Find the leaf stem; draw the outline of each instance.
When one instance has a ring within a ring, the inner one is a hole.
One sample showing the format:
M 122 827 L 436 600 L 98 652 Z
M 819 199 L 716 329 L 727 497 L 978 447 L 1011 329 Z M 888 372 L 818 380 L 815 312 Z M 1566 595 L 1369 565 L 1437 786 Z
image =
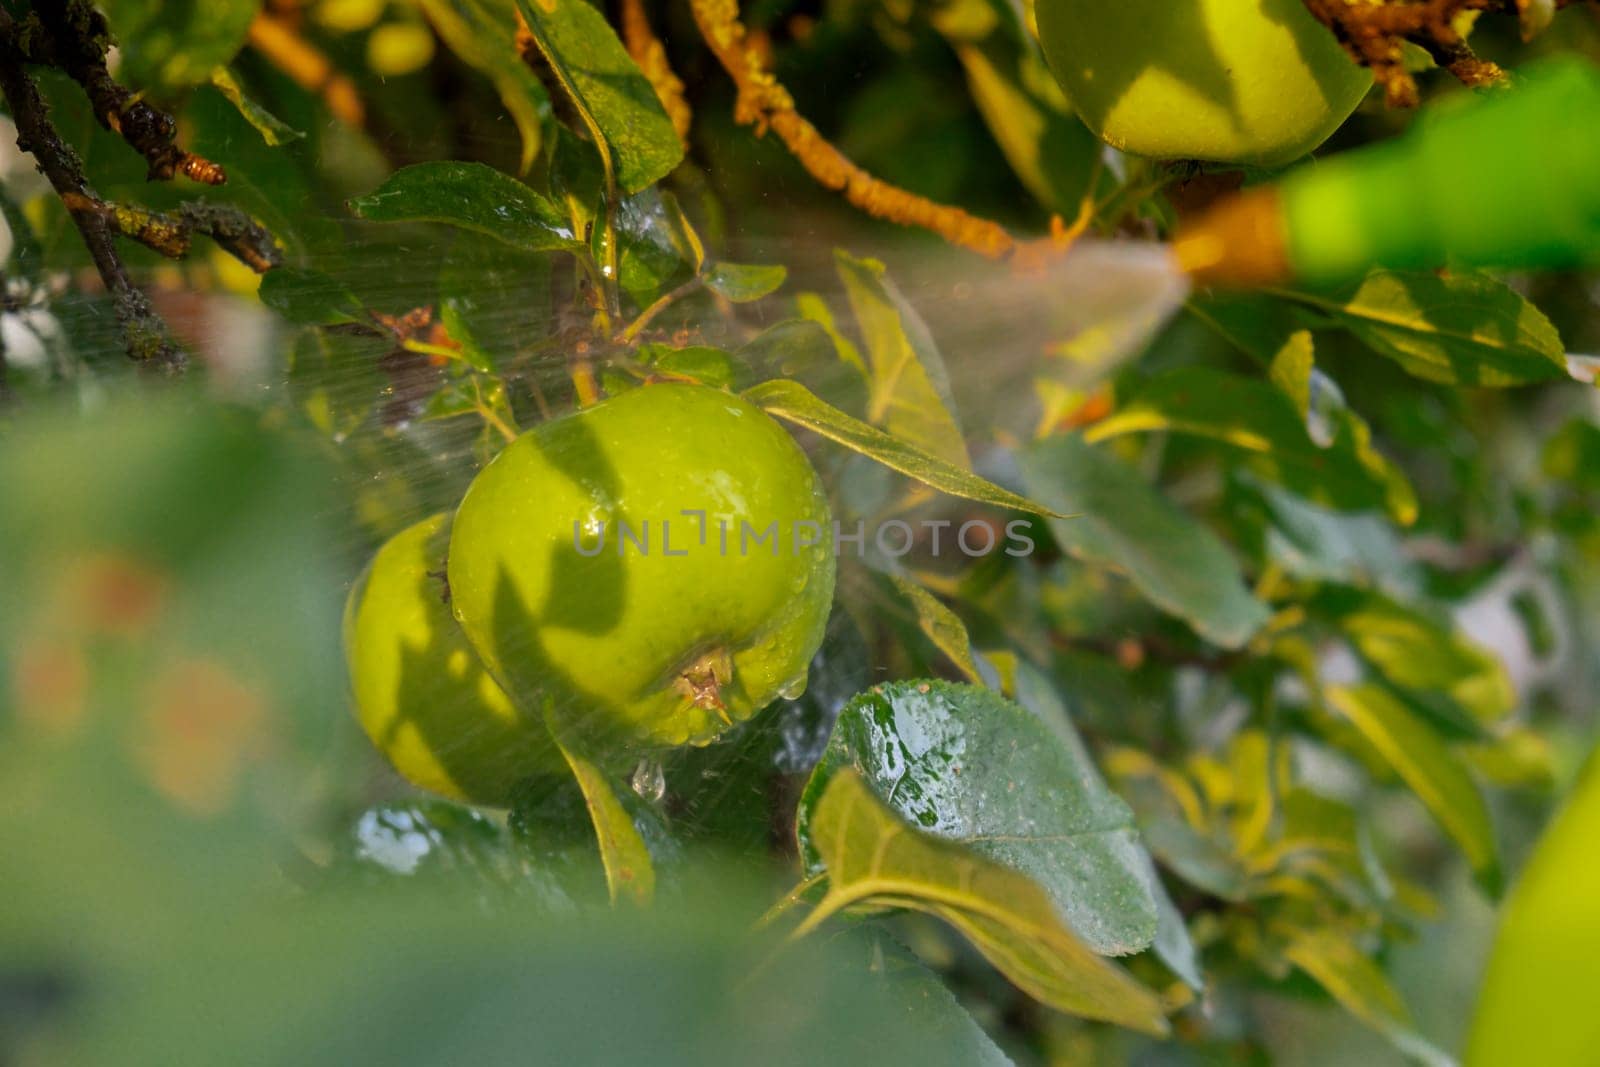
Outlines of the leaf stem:
M 639 315 L 617 338 L 618 344 L 631 345 L 655 317 L 679 300 L 695 291 L 703 285 L 703 276 L 697 274 L 674 289 L 663 295 L 642 311 Z

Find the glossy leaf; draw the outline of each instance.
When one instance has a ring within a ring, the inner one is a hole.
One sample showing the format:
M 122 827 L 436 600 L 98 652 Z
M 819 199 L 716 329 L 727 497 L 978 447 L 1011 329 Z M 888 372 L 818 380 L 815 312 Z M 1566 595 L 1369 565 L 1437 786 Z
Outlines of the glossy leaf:
M 1432 274 L 1379 271 L 1372 273 L 1348 297 L 1332 297 L 1296 292 L 1290 298 L 1320 313 L 1414 375 L 1427 380 L 1460 385 L 1511 386 L 1568 377 L 1566 353 L 1556 329 L 1538 309 L 1499 280 L 1481 273 Z
M 828 748 L 802 795 L 797 832 L 810 868 L 819 869 L 826 851 L 816 840 L 818 807 L 833 777 L 854 770 L 882 802 L 915 827 L 1026 876 L 1041 887 L 1076 934 L 1099 953 L 1122 955 L 1144 950 L 1155 937 L 1157 918 L 1147 862 L 1129 808 L 1107 788 L 1085 753 L 1032 712 L 985 688 L 941 682 L 905 682 L 882 685 L 861 694 L 841 711 Z
M 377 190 L 351 200 L 348 205 L 359 217 L 378 222 L 438 222 L 466 230 L 527 251 L 572 250 L 581 248 L 558 205 L 517 180 L 483 164 L 451 161 L 421 163 L 396 170 Z
M 852 769 L 834 775 L 812 809 L 809 839 L 828 874 L 828 892 L 802 928 L 813 928 L 828 916 L 852 905 L 873 902 L 920 910 L 948 921 L 1019 988 L 1055 1009 L 1160 1035 L 1168 1030 L 1158 998 L 1115 964 L 1096 954 L 1063 925 L 1049 896 L 1026 876 L 996 864 L 959 845 L 923 833 L 894 815 Z
M 1272 384 L 1209 368 L 1192 367 L 1170 372 L 1147 383 L 1128 403 L 1084 432 L 1085 440 L 1093 444 L 1130 432 L 1173 432 L 1210 438 L 1253 458 L 1252 466 L 1311 500 L 1345 510 L 1384 508 L 1399 522 L 1408 525 L 1416 519 L 1417 498 L 1403 474 L 1372 448 L 1369 430 L 1358 421 L 1346 420 L 1326 448 L 1310 438 L 1305 417 L 1295 410 L 1295 401 Z
M 683 146 L 648 80 L 629 56 L 602 13 L 582 0 L 516 0 L 517 7 L 547 63 L 593 130 L 603 138 L 618 185 L 628 193 L 640 191 L 670 173 L 683 158 Z
M 1464 852 L 1480 882 L 1492 893 L 1498 893 L 1501 876 L 1497 845 L 1485 802 L 1462 763 L 1427 725 L 1400 700 L 1376 684 L 1329 688 L 1326 699 L 1385 759 L 1436 820 Z
M 771 414 L 804 427 L 944 493 L 1005 508 L 1049 515 L 1065 520 L 1066 516 L 1007 490 L 914 445 L 857 420 L 828 405 L 797 382 L 776 379 L 756 386 L 744 392 L 747 398 Z
M 1072 435 L 1047 438 L 1020 454 L 1019 467 L 1027 492 L 1057 511 L 1079 515 L 1070 521 L 1051 520 L 1051 530 L 1063 550 L 1089 565 L 1108 567 L 1126 576 L 1142 594 L 1159 607 L 1184 619 L 1201 635 L 1223 647 L 1236 648 L 1246 643 L 1268 618 L 1267 608 L 1246 590 L 1238 566 L 1215 535 L 1167 501 L 1135 471 Z
M 836 266 L 865 344 L 870 376 L 867 421 L 957 467 L 970 468 L 971 463 L 955 412 L 943 360 L 924 322 L 889 279 L 884 265 L 876 260 L 855 258 L 839 249 L 835 251 Z

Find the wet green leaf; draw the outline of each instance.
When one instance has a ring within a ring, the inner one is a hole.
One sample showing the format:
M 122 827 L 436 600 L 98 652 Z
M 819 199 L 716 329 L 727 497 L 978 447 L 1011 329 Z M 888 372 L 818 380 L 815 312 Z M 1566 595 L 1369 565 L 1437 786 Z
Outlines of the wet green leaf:
M 743 395 L 773 415 L 804 427 L 940 491 L 1000 507 L 1068 518 L 1017 494 L 1011 492 L 918 447 L 857 420 L 829 406 L 796 381 L 774 380 L 752 387 Z
M 1480 882 L 1492 893 L 1498 893 L 1501 876 L 1497 846 L 1485 802 L 1463 765 L 1429 726 L 1396 697 L 1375 683 L 1329 689 L 1326 694 L 1329 703 L 1363 735 L 1379 752 L 1465 854 Z
M 1096 954 L 1060 921 L 1051 898 L 1026 876 L 991 862 L 965 847 L 930 836 L 896 817 L 852 769 L 835 773 L 811 810 L 809 839 L 828 874 L 828 892 L 805 923 L 810 929 L 835 912 L 856 904 L 873 903 L 910 908 L 942 918 L 966 936 L 983 955 L 1023 991 L 1055 1009 L 1161 1036 L 1168 1030 L 1159 999 L 1117 965 Z
M 486 236 L 527 251 L 574 250 L 581 248 L 558 204 L 515 179 L 480 163 L 452 161 L 414 164 L 396 171 L 375 191 L 350 200 L 349 207 L 360 217 L 377 222 L 439 222 Z
M 1069 521 L 1051 520 L 1051 531 L 1065 551 L 1087 564 L 1110 567 L 1126 576 L 1151 603 L 1186 620 L 1199 634 L 1223 647 L 1236 648 L 1246 643 L 1268 618 L 1267 608 L 1246 590 L 1238 566 L 1217 536 L 1168 502 L 1134 470 L 1073 436 L 1061 435 L 1043 440 L 1019 455 L 1021 475 L 1028 492 L 1056 510 L 1080 516 Z
M 1100 953 L 1122 955 L 1144 950 L 1155 937 L 1157 918 L 1148 865 L 1129 808 L 1107 788 L 1080 745 L 1029 710 L 983 687 L 929 681 L 886 684 L 859 695 L 841 713 L 826 752 L 808 784 L 800 806 L 798 829 L 802 850 L 813 870 L 820 868 L 825 849 L 816 841 L 818 808 L 833 776 L 852 769 L 887 806 L 914 826 L 942 840 L 960 843 L 977 855 L 1023 874 L 1043 889 L 1075 934 Z
M 543 56 L 594 132 L 603 138 L 618 185 L 626 192 L 638 192 L 669 174 L 683 157 L 683 146 L 648 80 L 634 63 L 602 13 L 582 0 L 515 0 Z

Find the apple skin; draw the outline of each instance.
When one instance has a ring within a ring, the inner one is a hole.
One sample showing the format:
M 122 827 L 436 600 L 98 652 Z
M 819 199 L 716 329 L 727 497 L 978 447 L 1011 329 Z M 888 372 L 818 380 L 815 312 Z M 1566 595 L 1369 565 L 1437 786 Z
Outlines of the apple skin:
M 1546 831 L 1502 907 L 1500 924 L 1475 1012 L 1465 1060 L 1468 1067 L 1489 1067 L 1510 1063 L 1551 1064 L 1592 1063 L 1600 1046 L 1600 1015 L 1595 1012 L 1595 991 L 1600 984 L 1600 831 L 1600 753 L 1595 753 L 1571 796 Z
M 457 512 L 448 565 L 453 609 L 486 665 L 525 710 L 546 716 L 560 737 L 609 762 L 657 749 L 708 743 L 781 695 L 796 696 L 826 626 L 836 573 L 826 495 L 805 455 L 788 433 L 759 408 L 728 392 L 697 385 L 652 383 L 535 428 L 511 443 L 472 482 Z M 743 527 L 763 532 L 777 522 L 778 541 L 740 546 Z M 646 545 L 623 538 L 620 522 Z M 817 544 L 796 548 L 815 528 Z
M 409 527 L 384 544 L 350 592 L 344 618 L 344 643 L 356 716 L 366 734 L 402 776 L 419 787 L 454 800 L 491 806 L 509 807 L 515 785 L 527 778 L 563 770 L 563 761 L 544 723 L 519 711 L 483 667 L 447 606 L 442 576 L 450 530 L 448 514 L 439 514 Z
M 1163 160 L 1196 160 L 1267 167 L 1280 167 L 1305 155 L 1325 141 L 1352 112 L 1372 85 L 1371 73 L 1355 63 L 1298 0 L 1036 0 L 1038 35 L 1050 67 L 1081 118 L 1101 140 L 1129 154 Z

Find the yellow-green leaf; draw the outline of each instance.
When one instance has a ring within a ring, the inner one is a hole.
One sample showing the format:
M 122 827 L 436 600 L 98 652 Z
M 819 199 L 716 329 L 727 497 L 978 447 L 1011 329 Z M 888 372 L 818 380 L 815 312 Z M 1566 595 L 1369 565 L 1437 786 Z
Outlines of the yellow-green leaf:
M 811 929 L 845 907 L 872 902 L 915 909 L 942 918 L 966 936 L 984 956 L 1022 990 L 1056 1010 L 1114 1023 L 1155 1035 L 1164 1035 L 1168 1029 L 1159 998 L 1117 965 L 1093 952 L 1062 923 L 1050 898 L 1029 878 L 985 860 L 960 846 L 925 835 L 894 816 L 852 770 L 843 770 L 833 777 L 813 813 L 810 835 L 828 871 L 828 892 L 801 929 Z
M 1067 520 L 1069 516 L 1005 489 L 914 444 L 855 419 L 822 401 L 798 382 L 774 379 L 745 391 L 745 397 L 773 415 L 806 428 L 946 494 L 1003 507 Z
M 1462 763 L 1433 730 L 1398 698 L 1377 684 L 1329 688 L 1326 698 L 1383 757 L 1464 853 L 1481 883 L 1493 894 L 1499 891 L 1501 876 L 1497 846 L 1485 801 Z

